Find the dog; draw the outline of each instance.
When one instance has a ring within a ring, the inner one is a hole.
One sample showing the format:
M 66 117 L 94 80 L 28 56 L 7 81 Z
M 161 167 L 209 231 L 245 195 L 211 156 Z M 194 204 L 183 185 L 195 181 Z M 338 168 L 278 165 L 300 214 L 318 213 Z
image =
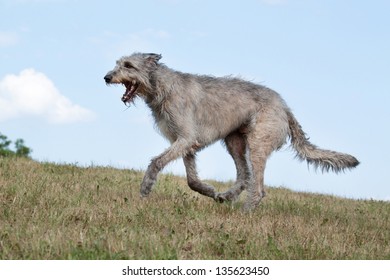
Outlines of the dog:
M 186 169 L 188 186 L 193 190 L 220 202 L 236 200 L 243 190 L 248 190 L 248 196 L 243 206 L 245 210 L 254 210 L 265 195 L 264 184 L 264 172 L 267 160 L 271 153 L 281 148 L 289 138 L 298 158 L 323 170 L 338 172 L 356 167 L 359 163 L 356 158 L 348 154 L 321 149 L 310 143 L 300 125 L 285 102 L 278 93 L 266 87 L 235 77 L 218 77 L 185 73 L 173 70 L 159 62 L 162 56 L 154 53 L 135 53 L 129 56 L 124 56 L 117 61 L 115 68 L 107 73 L 104 78 L 106 84 L 122 84 L 126 88 L 121 100 L 126 104 L 131 103 L 137 97 L 141 97 L 151 110 L 158 128 L 171 144 L 167 150 L 153 159 L 147 169 L 141 185 L 141 196 L 145 197 L 149 195 L 160 171 L 171 161 L 182 157 Z M 199 180 L 196 168 L 196 152 L 221 139 L 225 144 L 236 165 L 237 179 L 232 188 L 222 193 L 216 192 L 215 188 Z

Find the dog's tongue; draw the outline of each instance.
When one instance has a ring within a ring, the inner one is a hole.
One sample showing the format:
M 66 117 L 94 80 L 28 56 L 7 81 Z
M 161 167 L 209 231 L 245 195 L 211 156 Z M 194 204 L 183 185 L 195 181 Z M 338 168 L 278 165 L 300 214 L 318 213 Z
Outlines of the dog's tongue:
M 128 100 L 130 100 L 131 96 L 129 93 L 129 90 L 126 89 L 126 91 L 123 95 L 121 99 L 123 101 L 121 102 L 127 103 Z
M 121 102 L 127 103 L 133 96 L 137 88 L 136 82 L 134 81 L 125 85 L 126 89 L 126 90 L 121 99 L 123 101 Z

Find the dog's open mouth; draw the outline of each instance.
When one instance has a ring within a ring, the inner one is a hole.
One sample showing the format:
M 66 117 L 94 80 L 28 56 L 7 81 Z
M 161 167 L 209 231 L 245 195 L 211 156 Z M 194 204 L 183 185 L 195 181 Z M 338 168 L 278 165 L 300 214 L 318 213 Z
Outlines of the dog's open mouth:
M 139 85 L 134 79 L 133 81 L 122 84 L 125 86 L 126 90 L 121 99 L 125 104 L 132 101 L 136 95 L 136 91 Z

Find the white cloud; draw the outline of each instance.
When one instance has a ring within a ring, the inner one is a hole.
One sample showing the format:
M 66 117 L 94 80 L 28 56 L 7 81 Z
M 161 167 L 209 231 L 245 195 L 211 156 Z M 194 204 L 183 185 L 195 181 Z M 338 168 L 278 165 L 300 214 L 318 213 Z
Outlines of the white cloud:
M 5 47 L 12 46 L 18 43 L 19 39 L 18 35 L 15 33 L 10 32 L 6 32 L 0 31 L 0 47 Z
M 6 75 L 0 82 L 0 122 L 11 119 L 29 116 L 34 116 L 41 117 L 51 123 L 60 123 L 83 122 L 93 120 L 95 116 L 93 112 L 78 105 L 72 103 L 69 99 L 62 95 L 49 78 L 45 74 L 38 72 L 33 69 L 25 69 L 18 75 Z

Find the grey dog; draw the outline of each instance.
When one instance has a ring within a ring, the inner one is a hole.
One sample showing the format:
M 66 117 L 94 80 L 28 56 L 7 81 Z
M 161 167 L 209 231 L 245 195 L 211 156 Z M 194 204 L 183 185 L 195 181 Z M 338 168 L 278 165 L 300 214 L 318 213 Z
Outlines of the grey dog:
M 136 53 L 120 58 L 116 63 L 116 67 L 104 77 L 106 84 L 123 84 L 126 89 L 121 99 L 125 104 L 133 101 L 136 96 L 142 97 L 151 110 L 157 126 L 164 136 L 170 141 L 171 145 L 167 150 L 153 159 L 147 169 L 141 185 L 141 194 L 144 198 L 150 193 L 159 172 L 170 162 L 182 156 L 186 170 L 188 184 L 191 189 L 220 202 L 236 200 L 243 190 L 248 190 L 248 195 L 243 207 L 247 210 L 253 210 L 265 195 L 264 186 L 264 172 L 267 160 L 272 152 L 279 149 L 289 138 L 298 158 L 326 171 L 338 172 L 358 166 L 359 162 L 355 157 L 347 154 L 321 149 L 311 144 L 289 108 L 279 94 L 266 87 L 234 77 L 217 77 L 184 73 L 173 70 L 159 62 L 161 55 L 150 53 Z M 220 139 L 223 140 L 236 165 L 237 179 L 233 187 L 225 192 L 219 193 L 211 186 L 201 181 L 198 177 L 196 169 L 195 156 L 198 151 Z

